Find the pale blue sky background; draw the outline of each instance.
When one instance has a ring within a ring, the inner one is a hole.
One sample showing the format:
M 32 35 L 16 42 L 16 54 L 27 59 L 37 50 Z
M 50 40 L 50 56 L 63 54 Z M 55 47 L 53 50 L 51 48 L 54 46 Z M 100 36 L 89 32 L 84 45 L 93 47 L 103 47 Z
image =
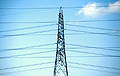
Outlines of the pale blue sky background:
M 30 27 L 46 25 L 50 25 L 50 26 L 42 27 L 31 29 L 22 30 L 5 32 L 0 32 L 0 37 L 2 37 L 2 35 L 10 35 L 27 33 L 34 32 L 50 30 L 57 29 L 57 24 L 59 9 L 0 9 L 0 22 L 40 22 L 53 21 L 57 21 L 54 23 L 8 23 L 4 24 L 0 23 L 0 31 L 7 30 L 23 28 Z M 81 8 L 75 9 L 65 9 L 63 8 L 65 24 L 65 29 L 69 29 L 76 30 L 93 32 L 100 33 L 109 33 L 113 35 L 119 35 L 120 31 L 109 31 L 94 29 L 71 26 L 68 26 L 67 24 L 87 26 L 101 28 L 120 30 L 120 23 L 119 21 L 93 22 L 65 22 L 67 21 L 71 21 L 92 20 L 107 20 L 120 19 L 120 10 L 116 8 L 117 9 L 111 10 L 107 8 L 109 7 L 100 7 L 93 10 L 83 11 L 80 13 L 77 12 L 81 11 Z M 0 70 L 0 74 L 5 73 L 17 71 L 28 70 L 32 69 L 48 67 L 52 66 L 53 67 L 55 58 L 56 44 L 52 45 L 39 47 L 42 48 L 47 48 L 45 49 L 33 48 L 22 50 L 15 50 L 3 52 L 0 52 L 0 57 L 6 57 L 10 56 L 17 55 L 32 53 L 48 51 L 55 51 L 53 52 L 43 53 L 39 54 L 24 56 L 25 57 L 43 57 L 52 56 L 52 58 L 15 58 L 17 57 L 12 58 L 8 58 L 0 59 L 0 68 L 4 68 L 18 66 L 32 64 L 51 62 L 53 62 L 53 63 L 29 67 L 12 69 L 4 70 Z M 55 7 L 79 7 L 94 4 L 98 5 L 109 6 L 110 2 L 112 4 L 118 2 L 119 6 L 120 4 L 118 0 L 0 0 L 0 8 L 34 8 Z M 88 64 L 118 68 L 120 68 L 120 58 L 112 57 L 68 57 L 71 56 L 97 56 L 95 55 L 87 54 L 74 52 L 70 52 L 69 50 L 96 53 L 112 55 L 116 55 L 120 56 L 120 52 L 116 51 L 105 50 L 99 49 L 86 48 L 75 46 L 66 45 L 67 56 L 67 62 L 72 62 Z M 0 38 L 0 51 L 4 51 L 1 49 L 9 49 L 26 47 L 40 45 L 52 43 L 56 43 L 57 41 L 57 30 L 55 31 L 47 32 L 39 34 L 35 34 L 23 36 L 8 37 Z M 120 47 L 120 37 L 114 36 L 103 35 L 89 34 L 83 33 L 72 35 L 67 35 L 71 33 L 77 33 L 75 32 L 65 30 L 65 39 L 66 43 L 67 43 L 90 46 L 99 47 Z M 69 76 L 120 76 L 120 74 L 116 74 L 103 72 L 88 70 L 74 68 L 70 68 L 69 66 L 79 67 L 98 70 L 114 72 L 120 73 L 120 70 L 108 69 L 103 68 L 80 65 L 72 64 L 68 63 L 68 69 Z M 49 69 L 43 69 L 31 71 L 23 72 L 8 74 L 0 75 L 3 76 L 53 76 L 53 72 L 54 68 L 47 68 Z M 108 49 L 120 50 L 120 48 L 110 48 Z M 42 34 L 54 34 L 52 35 L 40 35 Z M 78 49 L 69 49 L 71 48 L 80 48 Z M 90 12 L 93 12 L 91 16 Z M 84 13 L 89 12 L 89 14 Z M 49 48 L 53 48 L 54 49 L 49 49 Z M 62 76 L 61 73 L 60 76 Z

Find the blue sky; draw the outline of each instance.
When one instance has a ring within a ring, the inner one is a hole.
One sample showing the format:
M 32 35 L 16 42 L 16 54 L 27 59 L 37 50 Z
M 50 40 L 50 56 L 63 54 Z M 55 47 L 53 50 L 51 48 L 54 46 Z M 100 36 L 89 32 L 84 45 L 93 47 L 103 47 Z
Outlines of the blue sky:
M 119 53 L 120 48 L 108 48 L 104 50 L 102 49 L 89 48 L 77 46 L 72 46 L 67 44 L 72 44 L 88 46 L 95 47 L 120 47 L 120 22 L 118 21 L 107 21 L 85 22 L 77 22 L 78 21 L 91 20 L 109 20 L 120 19 L 120 6 L 116 6 L 112 7 L 110 6 L 116 5 L 120 5 L 120 0 L 84 0 L 85 1 L 79 0 L 26 0 L 0 0 L 0 8 L 34 8 L 55 7 L 80 7 L 82 6 L 84 8 L 76 8 L 78 9 L 73 8 L 67 9 L 63 8 L 65 24 L 65 29 L 69 29 L 74 30 L 91 32 L 98 33 L 106 33 L 111 35 L 92 34 L 70 31 L 65 30 L 66 54 L 67 53 L 68 70 L 69 76 L 81 76 L 79 75 L 86 76 L 119 76 L 120 74 L 118 74 L 89 70 L 91 69 L 120 73 L 120 70 L 102 68 L 98 67 L 87 66 L 83 65 L 71 64 L 69 62 L 88 64 L 102 66 L 118 68 L 120 67 L 120 58 L 114 57 L 69 57 L 72 56 L 96 56 L 98 55 L 84 53 L 72 52 L 73 51 L 78 51 L 94 53 L 111 55 L 115 55 L 120 56 L 120 51 Z M 3 70 L 0 70 L 0 74 L 18 71 L 28 70 L 33 69 L 42 68 L 44 69 L 30 71 L 14 73 L 1 75 L 2 76 L 52 76 L 53 74 L 53 70 L 55 58 L 56 44 L 45 46 L 30 48 L 29 47 L 32 46 L 42 45 L 47 44 L 56 43 L 57 41 L 57 24 L 59 9 L 0 9 L 0 22 L 39 22 L 56 21 L 53 23 L 4 23 L 0 23 L 0 31 L 15 29 L 27 28 L 31 27 L 44 26 L 37 28 L 29 29 L 13 31 L 4 32 L 0 32 L 0 51 L 6 51 L 4 52 L 0 52 L 0 57 L 8 57 L 10 56 L 26 54 L 35 53 L 39 52 L 41 54 L 37 54 L 22 56 L 23 57 L 44 57 L 42 58 L 20 58 L 16 57 L 6 58 L 0 59 L 0 68 L 6 68 L 10 67 L 26 65 L 49 62 L 49 64 L 46 64 L 34 66 L 19 68 Z M 25 33 L 38 32 L 52 30 L 53 30 L 56 29 L 56 31 L 45 32 L 41 33 L 33 34 L 28 35 L 7 37 L 6 35 L 25 34 Z M 113 31 L 107 30 L 94 29 L 81 27 L 80 26 L 91 27 L 101 28 L 108 29 L 114 29 Z M 27 47 L 29 48 L 25 49 L 8 51 L 2 50 L 4 49 L 25 48 L 23 47 Z M 82 69 L 72 68 L 68 66 L 73 66 L 75 67 L 82 68 Z M 98 6 L 109 6 L 107 7 L 96 7 Z M 69 49 L 71 48 L 80 48 L 78 49 Z M 50 51 L 52 52 L 44 53 L 46 51 Z M 59 76 L 63 76 L 61 72 Z M 78 27 L 73 26 L 77 24 Z M 68 34 L 72 34 L 75 33 L 74 35 L 70 35 Z M 45 68 L 45 67 L 51 67 L 46 69 Z M 87 68 L 88 70 L 83 69 L 83 68 Z M 94 6 L 95 7 L 90 7 L 90 6 Z M 113 36 L 113 35 L 117 35 L 118 36 Z M 77 21 L 76 22 L 72 22 L 73 21 Z M 119 31 L 114 31 L 117 30 Z M 48 58 L 43 58 L 46 57 Z

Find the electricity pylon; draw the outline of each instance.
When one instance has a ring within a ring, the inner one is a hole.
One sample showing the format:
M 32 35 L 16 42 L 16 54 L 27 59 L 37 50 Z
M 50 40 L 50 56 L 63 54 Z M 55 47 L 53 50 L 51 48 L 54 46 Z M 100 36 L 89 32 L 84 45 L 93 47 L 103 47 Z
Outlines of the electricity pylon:
M 57 43 L 56 56 L 54 70 L 54 76 L 58 76 L 60 72 L 63 72 L 64 76 L 68 76 L 67 64 L 66 59 L 65 47 L 65 43 L 64 32 L 64 25 L 63 12 L 62 7 L 60 7 L 59 12 L 58 26 L 58 34 Z

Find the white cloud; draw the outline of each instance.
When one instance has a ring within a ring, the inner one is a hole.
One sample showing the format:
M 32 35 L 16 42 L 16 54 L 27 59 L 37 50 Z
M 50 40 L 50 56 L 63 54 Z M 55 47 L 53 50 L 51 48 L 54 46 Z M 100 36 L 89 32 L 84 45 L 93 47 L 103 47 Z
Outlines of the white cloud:
M 89 3 L 85 6 L 83 6 L 83 8 L 78 11 L 77 14 L 77 15 L 82 14 L 85 16 L 95 17 L 102 16 L 112 13 L 120 13 L 120 6 L 114 6 L 116 5 L 120 5 L 120 0 L 112 4 L 109 4 L 108 7 L 96 7 L 99 6 L 105 6 L 99 3 L 91 3 L 93 4 Z

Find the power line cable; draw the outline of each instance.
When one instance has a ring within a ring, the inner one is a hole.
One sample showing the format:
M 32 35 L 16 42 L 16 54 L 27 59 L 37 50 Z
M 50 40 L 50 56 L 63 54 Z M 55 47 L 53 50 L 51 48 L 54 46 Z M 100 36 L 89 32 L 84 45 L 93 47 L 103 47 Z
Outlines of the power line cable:
M 78 30 L 75 30 L 69 29 L 70 32 L 71 30 L 75 32 L 78 31 L 78 33 L 65 33 L 65 35 L 81 35 L 85 34 L 83 35 L 88 34 L 92 34 L 97 32 L 87 33 L 85 33 L 90 31 L 85 31 L 83 32 L 82 30 L 82 32 Z M 106 34 L 110 34 L 110 36 L 114 34 L 110 32 L 103 32 Z M 111 48 L 120 48 L 120 47 L 110 47 Z M 102 35 L 104 33 L 96 33 Z M 118 36 L 116 37 L 120 36 L 120 35 L 115 35 L 113 36 Z M 57 35 L 55 34 L 48 34 L 51 35 Z M 64 29 L 67 30 L 68 32 L 68 29 Z M 38 35 L 43 35 L 41 34 L 40 34 Z M 108 47 L 108 48 L 109 48 L 109 47 Z
M 31 46 L 20 48 L 7 49 L 0 49 L 0 52 L 10 51 L 17 50 L 30 49 L 30 48 L 39 47 L 52 45 L 57 44 L 55 43 L 51 43 L 49 44 L 45 44 L 41 45 Z
M 88 7 L 112 7 L 116 6 L 120 7 L 120 5 L 113 5 L 107 6 L 109 5 L 104 6 L 100 5 L 102 6 L 85 6 Z M 77 7 L 63 7 L 63 9 L 70 9 L 79 8 L 77 9 L 81 8 L 84 8 L 84 6 L 79 6 Z
M 36 50 L 43 49 L 50 49 L 55 50 L 57 48 L 40 48 L 36 47 L 38 48 L 31 48 L 28 50 L 33 50 L 38 49 Z M 27 50 L 25 49 L 24 49 L 22 50 Z
M 75 21 L 64 21 L 67 22 L 100 22 L 113 21 L 120 21 L 120 19 L 112 19 L 110 20 L 87 20 Z M 58 21 L 45 21 L 43 22 L 0 22 L 0 24 L 3 24 L 8 23 L 6 24 L 15 23 L 56 23 Z
M 45 10 L 55 9 L 59 9 L 59 7 L 47 7 L 35 8 L 27 8 L 23 7 L 25 8 L 0 8 L 1 9 L 8 9 L 6 10 L 11 9 L 26 9 L 24 10 L 29 9 L 43 9 L 41 10 L 45 9 L 43 10 L 47 9 Z
M 49 66 L 51 67 L 46 67 L 33 69 L 26 70 L 16 71 L 3 73 L 0 73 L 0 75 L 11 74 L 16 73 L 25 72 L 37 70 L 44 69 L 53 68 L 53 66 Z
M 13 57 L 16 58 L 48 58 L 46 59 L 50 58 L 54 58 L 54 56 L 41 56 L 37 57 Z
M 90 34 L 95 34 L 104 35 L 113 36 L 120 37 L 120 35 L 115 35 L 108 33 L 99 33 L 86 31 L 75 30 L 69 29 L 64 29 L 68 31 L 80 32 Z
M 54 52 L 54 50 L 50 50 L 52 51 L 48 51 L 38 52 L 25 54 L 16 55 L 3 57 L 0 57 L 0 59 L 12 58 L 15 57 L 23 56 L 32 55 L 44 53 Z
M 79 67 L 72 66 L 68 66 L 68 67 L 73 68 L 82 69 L 87 70 L 96 71 L 103 72 L 116 74 L 120 74 L 119 72 L 115 72 L 102 70 L 92 69 Z
M 0 38 L 8 37 L 19 36 L 24 36 L 34 34 L 47 32 L 56 31 L 58 29 L 52 29 L 52 30 L 40 31 L 27 33 L 22 34 L 18 34 L 8 35 L 0 35 Z
M 109 6 L 83 6 L 79 7 L 62 7 L 65 9 L 74 9 L 79 10 L 77 9 L 83 8 L 96 7 L 96 8 L 103 7 L 111 7 Z M 85 11 L 94 12 L 105 13 L 114 14 L 118 14 L 120 13 L 116 13 L 106 12 L 97 11 L 93 11 L 86 9 L 88 10 L 82 9 L 81 10 L 81 11 Z M 119 8 L 120 5 L 112 5 L 114 6 L 118 6 Z
M 43 25 L 31 27 L 21 28 L 17 29 L 13 29 L 0 31 L 0 33 L 3 32 L 7 32 L 14 31 L 23 30 L 36 28 L 44 27 L 56 25 L 57 24 L 51 24 L 47 25 Z
M 108 35 L 109 33 L 109 36 L 115 36 L 119 37 L 120 35 L 114 35 L 113 33 L 109 32 L 101 33 L 91 32 L 91 33 L 88 31 L 83 31 L 68 29 L 70 30 L 66 29 L 64 30 L 71 31 L 77 32 L 76 31 L 79 33 L 68 33 L 64 35 L 81 35 L 85 34 L 83 35 L 87 34 L 94 34 L 103 35 L 101 34 L 105 35 Z M 49 34 L 52 35 L 54 34 Z M 88 33 L 88 32 L 89 32 L 90 33 Z M 41 34 L 40 33 L 40 35 L 41 35 Z
M 93 58 L 98 57 L 105 58 L 103 57 L 112 58 L 120 58 L 120 56 L 66 56 L 69 58 L 84 58 L 88 57 L 88 58 L 92 57 Z M 54 56 L 39 56 L 37 57 L 13 57 L 16 58 L 30 58 L 28 59 L 37 58 L 35 59 L 44 58 L 48 58 L 46 59 L 50 58 L 54 58 Z
M 22 8 L 0 8 L 1 9 L 59 9 L 59 7 L 43 7 L 39 8 L 41 7 L 37 8 L 36 7 L 28 8 L 24 8 L 26 7 Z M 118 6 L 119 8 L 120 5 L 111 5 L 109 6 L 86 6 L 89 7 L 109 7 Z M 83 6 L 79 6 L 77 7 L 63 7 L 63 9 L 67 9 L 78 8 L 85 8 Z
M 31 48 L 28 50 L 35 49 L 51 49 L 55 50 L 57 48 L 42 48 L 36 47 L 38 48 Z M 65 48 L 68 49 L 86 49 L 84 48 L 80 48 L 73 47 L 69 48 Z
M 97 53 L 87 52 L 74 50 L 67 50 L 67 51 L 80 53 L 84 53 L 88 54 L 99 55 L 105 56 L 108 57 L 106 56 L 111 57 L 120 57 L 120 56 L 114 55 L 110 55 Z
M 92 11 L 87 9 L 87 10 L 84 9 L 80 10 L 84 12 L 85 11 L 94 12 L 103 13 L 114 14 L 119 14 L 119 12 L 113 13 L 109 12 L 105 12 L 97 11 Z
M 73 64 L 82 65 L 95 67 L 103 68 L 116 70 L 120 70 L 120 68 L 109 67 L 96 65 L 89 64 L 79 63 L 73 62 L 69 62 L 67 63 Z
M 82 48 L 75 47 L 71 47 L 69 48 L 65 48 L 68 49 L 87 49 L 82 47 Z M 110 48 L 114 49 L 118 48 L 119 50 L 120 47 L 115 47 L 111 46 L 113 47 L 101 47 L 104 48 Z
M 29 36 L 37 35 L 38 36 L 43 35 L 47 36 L 52 35 L 58 35 L 56 34 L 42 34 L 35 33 L 35 34 L 26 35 Z M 86 34 L 90 34 L 88 33 L 67 33 L 64 35 L 79 35 Z M 5 38 L 1 36 L 5 36 L 6 35 L 1 35 L 0 34 L 1 38 Z M 120 48 L 120 47 L 110 47 L 111 48 Z M 108 34 L 109 34 L 109 33 L 108 32 Z M 108 47 L 108 48 L 109 48 L 109 47 Z
M 0 70 L 7 70 L 11 69 L 22 68 L 26 67 L 35 66 L 47 64 L 54 63 L 52 62 L 47 62 L 43 63 L 31 64 L 27 65 L 17 66 L 12 67 L 2 68 Z
M 99 49 L 105 50 L 114 51 L 120 52 L 120 50 L 112 49 L 100 47 L 90 46 L 82 45 L 74 44 L 66 43 L 66 45 L 76 46 L 88 48 Z
M 88 34 L 92 34 L 96 32 L 88 33 L 87 33 L 84 31 L 85 32 L 81 31 L 83 32 L 79 31 L 78 33 L 67 33 L 64 35 L 81 35 L 85 34 L 83 35 Z M 112 34 L 109 32 L 105 33 L 108 34 L 110 34 L 110 36 L 112 35 L 114 34 Z M 114 35 L 116 36 L 118 37 L 120 35 Z M 71 31 L 71 29 L 69 30 L 70 31 Z M 100 35 L 102 35 L 101 33 Z M 65 30 L 66 30 L 66 29 L 65 28 Z M 78 31 L 78 30 L 77 29 L 77 31 Z M 75 32 L 76 31 L 74 31 L 74 32 Z M 87 30 L 87 32 L 88 32 L 88 31 Z M 40 33 L 40 35 L 41 35 L 41 34 Z M 52 34 L 51 33 L 51 35 L 52 35 Z M 68 31 L 68 30 L 67 30 L 67 31 Z M 72 31 L 73 31 L 73 30 L 72 30 Z
M 105 48 L 120 48 L 120 47 L 102 47 Z
M 120 19 L 112 19 L 110 20 L 87 20 L 75 21 L 64 21 L 67 22 L 100 22 L 113 21 L 120 21 Z
M 95 29 L 103 30 L 112 31 L 119 31 L 120 33 L 120 30 L 111 29 L 103 28 L 93 27 L 87 26 L 77 25 L 69 24 L 65 24 L 65 25 L 78 27 L 88 28 Z
M 43 35 L 47 36 L 52 35 L 58 35 L 53 33 L 54 34 L 40 34 L 36 33 L 34 34 L 26 35 L 29 36 L 37 35 L 38 36 Z M 86 33 L 67 33 L 64 35 L 78 35 L 81 34 L 79 35 L 84 34 L 88 34 Z M 0 34 L 1 38 L 5 38 L 1 36 L 7 36 L 5 35 L 1 35 Z M 11 37 L 11 36 L 10 35 L 10 37 Z M 115 46 L 115 48 L 116 48 L 116 47 Z M 118 48 L 119 48 L 119 47 L 118 46 Z
M 0 15 L 0 16 L 4 16 L 13 15 L 22 14 L 26 13 L 37 12 L 41 10 L 35 10 L 37 11 L 33 11 L 21 12 L 16 13 L 4 14 Z
M 44 21 L 42 22 L 0 22 L 0 24 L 5 24 L 18 23 L 56 23 L 58 21 Z
M 90 57 L 94 58 L 98 57 L 102 58 L 106 57 L 107 58 L 120 58 L 120 56 L 68 56 L 66 57 L 77 58 L 90 58 Z

